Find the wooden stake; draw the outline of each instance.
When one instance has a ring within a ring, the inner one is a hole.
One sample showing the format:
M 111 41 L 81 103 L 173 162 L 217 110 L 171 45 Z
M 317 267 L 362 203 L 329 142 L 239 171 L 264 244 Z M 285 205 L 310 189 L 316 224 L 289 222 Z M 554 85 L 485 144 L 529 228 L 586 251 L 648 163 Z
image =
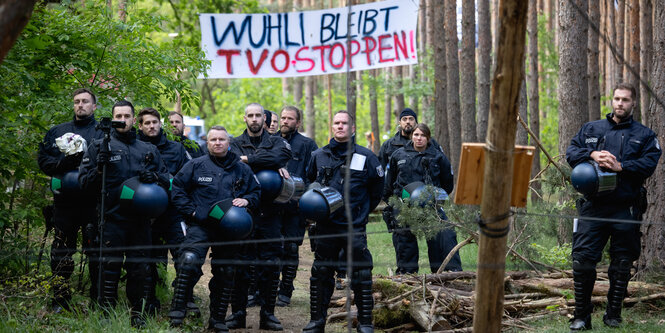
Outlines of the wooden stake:
M 481 219 L 487 224 L 481 231 L 479 242 L 478 267 L 478 275 L 476 287 L 476 297 L 477 303 L 474 309 L 473 332 L 500 332 L 504 297 L 503 285 L 505 270 L 505 260 L 507 232 L 499 231 L 509 227 L 509 219 L 512 178 L 512 173 L 505 170 L 513 170 L 513 153 L 517 123 L 518 101 L 524 56 L 528 1 L 512 0 L 501 0 L 499 6 L 499 24 L 496 68 L 492 85 L 488 131 L 486 139 L 487 148 L 485 170 L 481 208 Z

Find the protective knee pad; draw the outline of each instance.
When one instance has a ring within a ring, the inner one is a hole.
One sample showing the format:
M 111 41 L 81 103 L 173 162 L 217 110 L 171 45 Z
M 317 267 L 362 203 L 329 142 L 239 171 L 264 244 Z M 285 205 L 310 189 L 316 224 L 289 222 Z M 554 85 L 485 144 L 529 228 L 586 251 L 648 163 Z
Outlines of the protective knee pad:
M 196 265 L 199 260 L 199 258 L 197 254 L 193 252 L 189 251 L 183 251 L 178 261 L 178 266 L 180 271 L 181 270 L 191 272 L 193 273 L 196 269 Z
M 298 251 L 299 247 L 297 243 L 289 242 L 287 242 L 284 247 L 284 257 L 289 259 L 294 258 L 298 259 Z

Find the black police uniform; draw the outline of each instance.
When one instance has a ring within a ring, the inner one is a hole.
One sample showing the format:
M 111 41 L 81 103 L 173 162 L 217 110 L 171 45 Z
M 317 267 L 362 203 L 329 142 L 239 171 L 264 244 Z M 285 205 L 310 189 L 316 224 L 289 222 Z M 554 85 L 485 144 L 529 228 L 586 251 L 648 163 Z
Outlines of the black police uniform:
M 160 305 L 155 296 L 155 291 L 154 286 L 161 281 L 157 269 L 158 264 L 166 269 L 167 259 L 167 252 L 170 250 L 172 258 L 178 258 L 177 250 L 177 246 L 184 241 L 184 236 L 180 222 L 182 220 L 177 218 L 177 212 L 173 205 L 169 204 L 167 211 L 153 222 L 151 228 L 153 245 L 170 245 L 174 246 L 170 248 L 154 248 L 151 252 L 152 261 L 151 266 L 153 287 L 151 301 L 154 307 L 158 309 Z M 143 132 L 139 131 L 138 134 L 141 141 L 148 142 L 156 146 L 170 175 L 173 176 L 184 166 L 187 161 L 191 160 L 191 156 L 187 153 L 183 145 L 174 141 L 168 140 L 161 128 L 159 134 L 153 137 L 146 136 Z
M 427 146 L 423 152 L 416 151 L 413 146 L 413 142 L 409 141 L 404 147 L 395 151 L 390 158 L 388 167 L 386 171 L 386 179 L 384 183 L 384 201 L 388 201 L 389 197 L 395 195 L 400 197 L 403 189 L 408 184 L 419 181 L 443 189 L 448 193 L 452 192 L 454 185 L 454 181 L 450 163 L 440 147 L 431 142 Z M 396 270 L 398 274 L 418 273 L 418 259 L 419 255 L 417 239 L 409 229 L 393 232 L 393 239 L 397 239 L 400 249 L 396 253 L 398 266 Z M 449 252 L 457 245 L 457 239 L 455 231 L 451 227 L 439 231 L 434 238 L 427 240 L 429 261 L 432 273 L 436 272 Z M 460 256 L 456 253 L 444 269 L 451 271 L 462 271 Z M 437 210 L 442 219 L 448 219 L 440 206 Z
M 621 164 L 623 170 L 617 174 L 617 185 L 615 190 L 601 195 L 589 196 L 577 201 L 578 215 L 587 217 L 635 220 L 640 220 L 644 207 L 639 207 L 637 199 L 641 197 L 641 188 L 645 180 L 654 172 L 661 154 L 656 135 L 648 128 L 631 118 L 616 124 L 610 112 L 605 119 L 586 123 L 572 140 L 566 152 L 567 161 L 573 167 L 591 159 L 590 154 L 594 151 L 606 150 L 613 154 Z M 604 320 L 608 325 L 617 325 L 621 320 L 621 305 L 627 289 L 632 262 L 638 258 L 640 253 L 640 225 L 636 223 L 620 223 L 579 219 L 573 234 L 572 256 L 576 306 L 575 315 L 571 329 L 579 329 L 584 326 L 590 327 L 590 315 L 593 309 L 591 295 L 596 277 L 596 265 L 601 259 L 603 249 L 609 237 L 611 262 L 608 272 L 610 287 L 608 294 L 608 305 Z
M 76 250 L 79 229 L 96 230 L 95 224 L 96 214 L 96 203 L 94 195 L 77 195 L 73 197 L 63 193 L 54 195 L 54 223 L 55 235 L 51 250 L 51 269 L 54 276 L 58 276 L 62 278 L 53 281 L 63 282 L 53 286 L 54 292 L 53 305 L 67 308 L 70 297 L 68 281 L 74 270 L 74 264 L 72 257 Z M 55 143 L 55 139 L 60 137 L 66 133 L 76 133 L 85 139 L 89 146 L 95 138 L 102 138 L 102 132 L 95 129 L 97 124 L 94 114 L 78 121 L 75 116 L 73 120 L 53 127 L 47 133 L 39 146 L 38 163 L 42 171 L 47 175 L 53 177 L 60 177 L 70 171 L 77 170 L 81 161 L 83 153 L 67 156 L 61 152 Z M 90 291 L 90 299 L 97 300 L 97 260 L 90 260 L 89 271 L 92 283 Z M 89 232 L 83 232 L 83 246 L 85 252 L 92 245 L 94 235 Z
M 383 143 L 379 151 L 378 156 L 382 166 L 386 172 L 388 171 L 390 158 L 394 152 L 401 148 L 405 147 L 410 140 L 410 138 L 402 135 L 400 130 L 395 135 Z M 405 238 L 401 237 L 398 234 L 392 233 L 392 240 L 396 255 L 396 259 L 398 270 L 409 263 L 402 263 L 400 253 L 403 253 L 400 246 L 402 245 L 401 240 L 405 240 Z M 392 230 L 391 222 L 384 217 L 384 221 L 387 225 L 389 230 Z M 433 139 L 431 139 L 429 144 L 436 146 L 434 147 L 441 146 Z M 408 249 L 413 242 L 408 240 L 406 246 L 408 251 Z M 388 207 L 386 209 L 390 210 L 392 208 Z
M 307 177 L 310 182 L 318 182 L 325 186 L 333 188 L 343 195 L 344 191 L 345 162 L 347 154 L 351 154 L 349 193 L 351 193 L 349 200 L 354 234 L 352 242 L 353 254 L 351 285 L 358 310 L 359 332 L 369 332 L 373 331 L 372 320 L 373 299 L 372 294 L 372 272 L 373 265 L 371 253 L 367 247 L 366 226 L 370 212 L 375 208 L 381 200 L 384 172 L 376 156 L 368 149 L 353 143 L 349 152 L 346 144 L 331 139 L 329 144 L 315 151 L 307 168 Z M 305 327 L 304 332 L 320 332 L 324 329 L 327 313 L 327 308 L 334 289 L 334 272 L 337 266 L 340 250 L 347 247 L 347 230 L 348 224 L 344 207 L 340 207 L 331 215 L 329 221 L 316 221 L 316 235 L 324 238 L 316 240 L 315 256 L 310 279 L 310 302 L 311 322 Z M 340 235 L 329 239 L 326 235 Z
M 206 221 L 210 209 L 216 202 L 227 199 L 243 198 L 249 201 L 248 210 L 255 210 L 259 205 L 260 187 L 249 166 L 242 163 L 237 155 L 229 151 L 225 157 L 216 157 L 208 155 L 197 158 L 186 164 L 173 180 L 173 203 L 180 215 L 187 218 L 190 225 L 180 251 L 177 276 L 174 286 L 174 294 L 170 316 L 172 325 L 177 326 L 181 324 L 185 314 L 187 301 L 191 298 L 191 287 L 202 273 L 201 269 L 211 242 L 216 244 L 212 246 L 211 263 L 213 278 L 209 281 L 210 299 L 210 327 L 218 331 L 228 331 L 225 324 L 225 316 L 233 290 L 235 267 L 231 262 L 236 259 L 240 259 L 240 244 L 222 244 L 229 240 L 214 223 Z
M 152 284 L 149 264 L 151 240 L 150 220 L 136 215 L 136 213 L 128 211 L 120 206 L 120 194 L 123 182 L 130 178 L 150 173 L 158 179 L 160 185 L 168 189 L 169 184 L 168 173 L 158 150 L 154 145 L 138 140 L 133 127 L 129 132 L 119 133 L 115 129 L 111 130 L 109 145 L 110 153 L 107 166 L 105 208 L 105 224 L 102 231 L 102 241 L 106 249 L 103 254 L 102 263 L 102 278 L 99 303 L 106 308 L 114 307 L 117 301 L 117 292 L 124 255 L 127 259 L 125 266 L 128 275 L 126 290 L 132 309 L 132 324 L 140 324 L 144 302 L 147 302 Z M 83 188 L 98 192 L 101 188 L 102 179 L 101 166 L 97 165 L 102 139 L 93 142 L 84 156 L 80 168 L 79 180 Z M 113 248 L 128 246 L 134 248 L 117 250 Z M 156 309 L 144 309 L 152 312 Z
M 243 260 L 251 261 L 257 260 L 262 264 L 257 268 L 258 274 L 259 300 L 261 304 L 261 329 L 276 329 L 281 328 L 281 324 L 274 316 L 274 311 L 279 281 L 279 263 L 282 255 L 281 234 L 281 222 L 279 206 L 272 202 L 260 200 L 259 214 L 256 216 L 252 239 L 263 240 L 274 239 L 274 242 L 264 242 L 258 243 L 255 248 L 249 244 L 243 248 Z M 264 170 L 276 170 L 285 166 L 292 156 L 290 145 L 283 138 L 276 136 L 272 136 L 264 129 L 260 137 L 250 137 L 246 130 L 239 136 L 232 139 L 231 144 L 231 151 L 240 156 L 247 156 L 248 162 L 254 173 Z M 250 278 L 248 267 L 239 267 L 237 274 L 238 278 L 234 288 L 235 292 L 232 307 L 234 312 L 227 320 L 228 328 L 245 328 L 245 323 L 248 291 Z
M 293 282 L 296 276 L 299 260 L 298 248 L 302 244 L 305 231 L 305 223 L 302 219 L 298 211 L 297 203 L 295 200 L 287 204 L 282 215 L 282 233 L 285 239 L 284 244 L 284 252 L 282 270 L 282 279 L 279 286 L 278 298 L 277 305 L 285 306 L 289 304 L 294 289 Z M 292 150 L 292 157 L 288 162 L 286 168 L 290 175 L 306 179 L 305 171 L 311 157 L 312 152 L 319 148 L 313 140 L 304 136 L 295 130 L 292 134 L 285 138 L 290 145 Z M 276 134 L 281 137 L 281 133 Z

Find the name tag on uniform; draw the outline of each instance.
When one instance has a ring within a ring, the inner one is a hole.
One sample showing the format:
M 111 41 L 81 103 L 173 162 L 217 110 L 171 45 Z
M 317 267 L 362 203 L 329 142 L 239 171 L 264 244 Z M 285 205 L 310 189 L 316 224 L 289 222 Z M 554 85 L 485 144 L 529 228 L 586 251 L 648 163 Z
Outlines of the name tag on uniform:
M 362 171 L 364 168 L 365 163 L 366 159 L 366 156 L 356 153 L 354 153 L 351 160 L 350 167 L 351 170 Z
M 573 228 L 573 233 L 576 233 L 578 228 L 578 223 L 579 223 L 577 218 L 575 218 L 573 222 L 574 223 Z

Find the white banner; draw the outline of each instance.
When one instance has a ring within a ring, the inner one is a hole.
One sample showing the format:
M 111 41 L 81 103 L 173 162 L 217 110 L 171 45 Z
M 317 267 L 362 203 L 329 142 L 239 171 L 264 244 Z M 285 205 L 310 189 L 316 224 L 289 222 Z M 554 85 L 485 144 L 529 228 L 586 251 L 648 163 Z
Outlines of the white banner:
M 253 78 L 286 77 L 329 74 L 346 72 L 347 66 L 353 71 L 402 65 L 417 64 L 417 45 L 416 38 L 418 11 L 418 0 L 390 0 L 353 6 L 350 13 L 346 7 L 313 11 L 263 14 L 200 14 L 202 45 L 206 58 L 212 62 L 208 72 L 208 78 Z M 350 57 L 347 57 L 347 29 L 350 33 Z

